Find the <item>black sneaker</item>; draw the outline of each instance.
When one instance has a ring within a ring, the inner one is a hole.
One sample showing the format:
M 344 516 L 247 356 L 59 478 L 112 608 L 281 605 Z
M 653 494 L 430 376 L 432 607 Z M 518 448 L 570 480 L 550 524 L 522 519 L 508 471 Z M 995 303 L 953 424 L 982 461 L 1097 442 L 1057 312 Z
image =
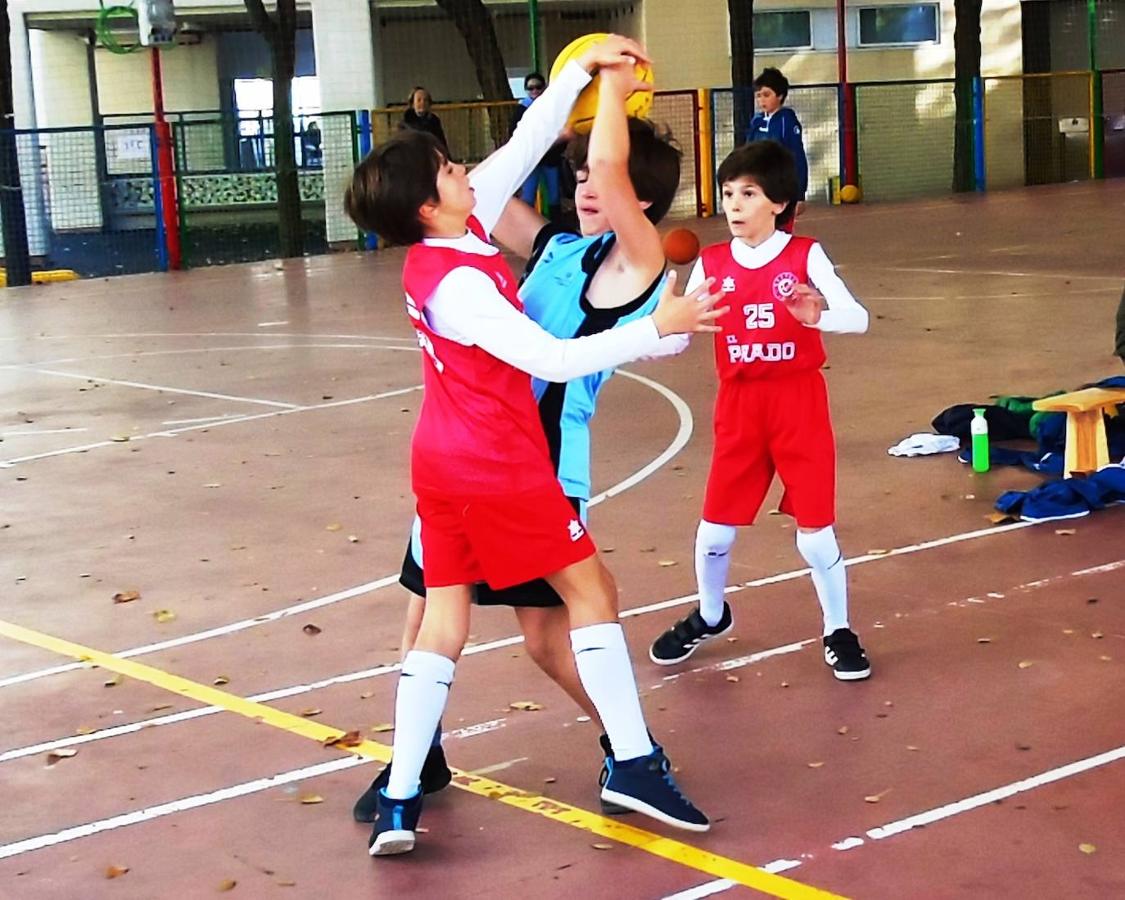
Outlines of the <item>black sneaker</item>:
M 610 756 L 606 760 L 608 776 L 601 792 L 602 800 L 649 816 L 668 825 L 690 831 L 701 832 L 709 830 L 710 824 L 706 816 L 682 795 L 673 778 L 666 758 L 660 750 L 654 750 L 650 755 L 626 761 L 617 761 Z
M 442 790 L 451 782 L 452 774 L 448 767 L 441 745 L 430 748 L 422 768 L 420 779 L 422 794 L 430 794 Z M 387 788 L 392 764 L 388 763 L 365 792 L 356 802 L 353 808 L 353 816 L 356 821 L 362 823 L 373 823 L 375 819 L 378 803 L 378 794 L 380 789 Z
M 839 628 L 823 639 L 825 663 L 832 667 L 835 678 L 846 681 L 867 679 L 871 673 L 870 664 L 856 634 L 847 628 Z
M 373 856 L 402 854 L 414 850 L 415 833 L 422 806 L 422 794 L 420 790 L 414 797 L 403 800 L 397 800 L 387 797 L 384 790 L 378 790 L 376 818 L 369 842 L 369 855 Z
M 733 628 L 733 620 L 729 604 L 724 601 L 722 618 L 716 626 L 709 626 L 701 616 L 698 608 L 685 618 L 666 631 L 652 643 L 649 654 L 651 660 L 658 665 L 674 665 L 687 659 L 703 642 L 726 634 Z

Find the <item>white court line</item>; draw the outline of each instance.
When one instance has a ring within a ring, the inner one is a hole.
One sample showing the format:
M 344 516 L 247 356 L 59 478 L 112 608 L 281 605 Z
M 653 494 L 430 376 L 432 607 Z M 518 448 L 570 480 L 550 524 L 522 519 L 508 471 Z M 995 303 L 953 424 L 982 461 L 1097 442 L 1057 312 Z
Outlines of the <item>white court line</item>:
M 123 814 L 0 846 L 0 859 L 9 858 L 25 853 L 123 827 L 245 796 L 277 787 L 368 764 L 375 760 L 349 754 L 345 757 L 328 762 L 291 770 L 240 784 Z M 444 733 L 443 738 L 466 738 L 491 731 L 493 727 L 458 729 Z M 500 727 L 504 720 L 496 720 L 482 725 Z M 500 766 L 505 767 L 512 765 L 511 761 Z
M 392 575 L 338 592 L 255 617 L 206 630 L 159 642 L 121 651 L 113 654 L 121 658 L 131 658 L 186 645 L 215 637 L 234 633 L 331 605 L 381 588 L 397 582 L 397 575 Z M 74 662 L 12 676 L 0 680 L 0 688 L 28 682 L 52 675 L 90 667 L 87 663 Z
M 160 392 L 236 402 L 270 406 L 279 408 L 290 409 L 299 408 L 298 404 L 195 390 L 106 378 L 98 376 L 33 367 L 24 369 L 24 371 L 97 383 L 110 384 Z
M 91 356 L 92 355 L 53 359 L 37 363 L 0 365 L 0 370 L 33 370 L 41 366 L 50 366 L 121 359 L 214 353 L 234 353 L 248 351 L 267 351 L 293 349 L 352 349 L 418 352 L 417 344 L 401 345 L 362 343 L 285 343 L 278 344 L 242 345 L 219 347 L 186 348 L 148 351 L 139 351 Z M 278 334 L 269 336 L 274 339 L 279 338 Z
M 253 414 L 244 415 L 137 435 L 130 435 L 128 443 L 155 438 L 168 438 L 191 431 L 210 430 L 218 427 L 280 416 L 321 410 L 345 406 L 398 396 L 422 390 L 421 384 L 409 387 L 361 397 Z M 122 442 L 107 440 L 84 445 L 74 446 L 0 461 L 0 468 L 7 468 L 22 463 L 78 453 L 109 446 L 120 446 Z
M 86 427 L 76 427 L 74 428 L 51 429 L 12 431 L 4 432 L 0 434 L 0 438 L 6 439 L 14 437 L 48 435 L 59 434 L 68 434 L 88 431 Z
M 1102 281 L 1120 286 L 1121 278 L 1114 276 L 1082 275 L 1070 273 L 1010 271 L 1004 270 L 987 270 L 963 268 L 938 268 L 894 266 L 879 267 L 881 271 L 909 272 L 916 273 L 979 276 L 993 276 L 1039 278 L 1056 278 L 1089 281 Z
M 24 336 L 0 337 L 0 341 L 47 341 L 128 339 L 133 340 L 141 338 L 184 338 L 188 339 L 209 338 L 266 338 L 272 340 L 280 338 L 314 340 L 349 340 L 400 341 L 411 344 L 416 344 L 416 338 L 400 336 L 333 334 L 273 333 L 266 335 L 256 332 L 139 332 L 137 333 L 121 333 L 66 335 L 38 335 L 32 338 Z

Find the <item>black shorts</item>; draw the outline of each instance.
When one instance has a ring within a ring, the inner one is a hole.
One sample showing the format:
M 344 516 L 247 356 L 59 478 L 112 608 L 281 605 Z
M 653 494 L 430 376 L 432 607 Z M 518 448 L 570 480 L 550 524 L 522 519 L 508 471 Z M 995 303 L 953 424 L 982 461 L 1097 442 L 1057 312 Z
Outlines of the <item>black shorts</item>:
M 515 607 L 549 608 L 563 605 L 563 599 L 543 578 L 499 590 L 495 590 L 483 582 L 472 585 L 473 603 L 483 606 L 501 605 Z M 423 570 L 415 560 L 412 551 L 412 542 L 408 540 L 399 580 L 400 584 L 416 595 L 426 597 Z M 567 498 L 579 513 L 582 502 L 575 498 Z

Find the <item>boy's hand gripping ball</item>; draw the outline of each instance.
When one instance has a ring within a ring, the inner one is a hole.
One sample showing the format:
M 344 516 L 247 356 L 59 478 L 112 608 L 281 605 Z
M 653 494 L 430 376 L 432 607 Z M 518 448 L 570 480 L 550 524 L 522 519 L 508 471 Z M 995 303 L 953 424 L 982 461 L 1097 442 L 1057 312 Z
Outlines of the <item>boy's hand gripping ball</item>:
M 581 93 L 575 103 L 567 122 L 567 129 L 579 133 L 588 133 L 592 127 L 598 104 L 599 75 L 595 75 L 593 79 Z M 551 68 L 550 79 L 554 80 L 569 61 L 582 55 L 591 45 L 609 37 L 607 33 L 593 33 L 575 39 L 560 52 Z M 651 91 L 636 91 L 626 99 L 626 115 L 643 119 L 651 109 L 653 95 Z M 651 65 L 638 62 L 635 67 L 636 78 L 649 84 L 653 84 L 654 76 Z

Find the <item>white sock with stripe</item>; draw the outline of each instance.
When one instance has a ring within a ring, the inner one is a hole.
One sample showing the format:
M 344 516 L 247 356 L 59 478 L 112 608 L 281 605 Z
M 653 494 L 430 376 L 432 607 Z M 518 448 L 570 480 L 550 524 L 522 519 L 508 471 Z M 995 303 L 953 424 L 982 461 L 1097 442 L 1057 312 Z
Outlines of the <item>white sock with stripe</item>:
M 697 531 L 695 550 L 695 564 L 700 602 L 700 614 L 706 623 L 713 627 L 722 619 L 726 586 L 730 563 L 730 552 L 737 534 L 735 526 L 716 524 L 701 519 Z
M 572 648 L 581 682 L 601 718 L 613 748 L 615 760 L 622 761 L 648 755 L 653 751 L 641 708 L 634 675 L 621 625 L 614 622 L 581 627 L 570 631 Z
M 393 764 L 386 792 L 388 798 L 407 799 L 416 795 L 420 789 L 420 774 L 446 703 L 455 668 L 454 661 L 438 654 L 425 651 L 411 650 L 404 659 L 397 689 L 393 749 Z
M 812 570 L 812 580 L 823 614 L 823 635 L 827 636 L 837 629 L 849 627 L 846 576 L 846 568 L 831 525 L 811 533 L 798 531 L 796 541 L 798 550 Z

